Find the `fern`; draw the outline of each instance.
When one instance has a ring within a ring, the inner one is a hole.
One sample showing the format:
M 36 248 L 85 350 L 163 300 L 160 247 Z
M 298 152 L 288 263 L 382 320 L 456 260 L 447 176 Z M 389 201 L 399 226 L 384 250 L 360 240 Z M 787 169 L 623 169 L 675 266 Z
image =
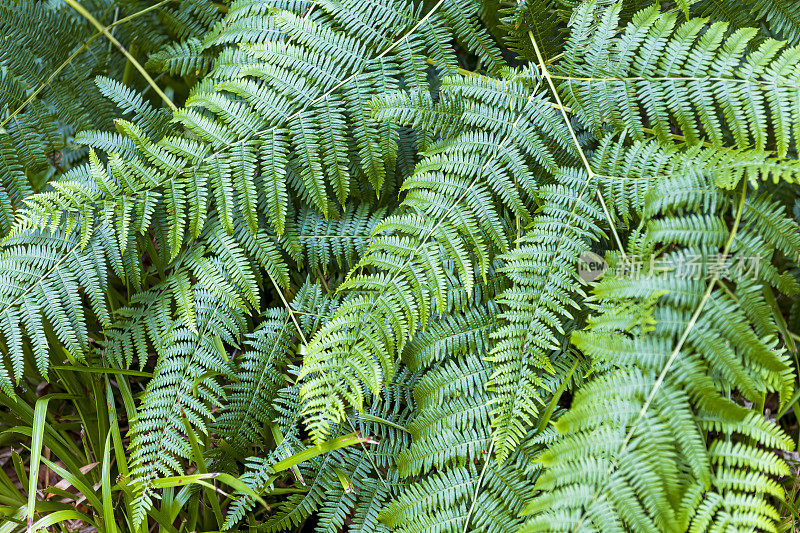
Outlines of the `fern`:
M 24 359 L 23 334 L 29 340 L 39 373 L 46 377 L 49 364 L 48 342 L 44 323 L 48 324 L 66 350 L 78 359 L 83 359 L 90 348 L 86 323 L 89 319 L 81 299 L 81 292 L 87 296 L 94 318 L 107 325 L 110 319 L 105 293 L 107 288 L 109 268 L 119 267 L 120 261 L 115 249 L 108 247 L 108 228 L 100 228 L 94 238 L 85 243 L 83 249 L 80 242 L 74 237 L 58 232 L 51 235 L 39 233 L 7 239 L 0 260 L 2 266 L 2 309 L 0 316 L 4 340 L 8 350 L 5 354 L 12 371 L 10 376 L 0 364 L 0 385 L 5 393 L 13 394 L 13 381 L 17 383 L 22 376 Z
M 561 1 L 533 0 L 517 3 L 510 7 L 501 7 L 502 16 L 499 26 L 504 32 L 504 40 L 513 51 L 522 59 L 529 61 L 536 61 L 536 54 L 528 33 L 530 30 L 534 35 L 536 40 L 543 48 L 544 59 L 550 60 L 556 57 L 563 45 L 561 22 L 570 13 L 564 7 Z
M 191 297 L 198 325 L 198 332 L 194 332 L 179 322 L 171 324 L 160 346 L 156 346 L 160 358 L 152 379 L 142 398 L 138 417 L 131 431 L 133 452 L 131 456 L 131 479 L 136 490 L 136 501 L 133 519 L 140 524 L 150 507 L 151 480 L 158 475 L 167 476 L 183 470 L 179 459 L 191 457 L 191 450 L 183 435 L 185 430 L 182 421 L 185 417 L 194 426 L 206 433 L 208 420 L 213 420 L 211 405 L 222 390 L 216 378 L 217 375 L 230 376 L 233 372 L 222 344 L 236 345 L 244 327 L 243 315 L 230 306 L 220 306 L 220 302 L 210 290 L 199 285 L 192 289 Z
M 0 198 L 4 215 L 0 220 L 0 231 L 7 234 L 12 224 L 13 212 L 20 207 L 23 199 L 39 189 L 57 173 L 85 160 L 86 153 L 72 143 L 76 130 L 97 129 L 108 133 L 117 114 L 111 102 L 103 96 L 127 94 L 107 78 L 97 87 L 92 81 L 99 74 L 120 78 L 125 74 L 126 57 L 111 48 L 64 2 L 35 2 L 27 0 L 22 2 L 3 2 L 0 6 L 0 33 L 4 35 L 0 53 L 0 94 L 0 107 L 3 111 L 0 128 L 0 151 L 3 155 L 0 170 L 3 188 Z M 167 32 L 152 15 L 152 7 L 131 2 L 122 6 L 103 0 L 90 7 L 90 12 L 102 20 L 113 5 L 117 20 L 106 20 L 123 43 L 134 42 L 144 54 L 154 52 L 165 42 Z M 186 8 L 188 1 L 162 6 L 158 11 L 167 17 Z M 126 112 L 143 102 L 126 103 L 116 100 Z M 135 25 L 122 23 L 134 19 Z
M 302 247 L 302 253 L 305 265 L 314 271 L 323 272 L 346 268 L 355 264 L 366 248 L 374 228 L 378 224 L 385 218 L 385 210 L 381 208 L 370 210 L 367 204 L 361 204 L 357 207 L 348 206 L 339 219 L 326 220 L 315 210 L 306 208 L 297 213 L 296 224 L 296 237 Z
M 627 223 L 634 219 L 644 206 L 645 198 L 651 188 L 675 174 L 704 173 L 710 175 L 717 186 L 727 189 L 734 189 L 745 179 L 754 187 L 758 187 L 761 182 L 782 183 L 796 183 L 798 178 L 797 160 L 776 158 L 771 152 L 749 149 L 706 147 L 697 145 L 687 150 L 672 144 L 660 144 L 654 140 L 629 142 L 626 135 L 618 137 L 610 135 L 603 138 L 592 159 L 592 168 L 598 173 L 595 178 L 598 187 L 622 221 Z
M 610 531 L 636 530 L 705 529 L 709 523 L 725 522 L 741 527 L 772 524 L 777 512 L 765 495 L 782 493 L 770 476 L 789 473 L 782 460 L 757 447 L 792 446 L 780 429 L 733 401 L 730 388 L 755 401 L 766 391 L 779 391 L 783 402 L 793 377 L 786 355 L 776 348 L 776 323 L 747 303 L 754 288 L 742 281 L 732 292 L 718 274 L 708 274 L 708 282 L 681 275 L 673 266 L 666 274 L 647 270 L 639 279 L 608 277 L 594 287 L 599 315 L 590 320 L 586 330 L 573 333 L 572 340 L 586 355 L 611 366 L 576 394 L 572 409 L 558 420 L 557 427 L 568 435 L 543 455 L 542 462 L 548 467 L 536 486 L 541 492 L 526 510 L 535 515 L 526 525 L 527 532 L 589 526 Z M 685 178 L 680 176 L 648 193 L 643 211 L 647 230 L 643 239 L 629 249 L 629 253 L 648 252 L 672 242 L 684 249 L 664 252 L 658 263 L 675 265 L 689 254 L 698 254 L 714 265 L 712 250 L 723 248 L 735 257 L 753 250 L 749 242 L 755 218 L 744 191 L 735 193 L 715 192 L 708 174 L 691 177 L 692 190 L 686 196 L 662 191 L 681 191 Z M 696 228 L 697 220 L 689 213 L 708 194 L 717 196 L 713 211 L 734 210 L 734 228 L 703 222 L 703 235 L 690 236 L 683 229 Z M 781 243 L 782 230 L 776 227 L 766 231 Z M 766 275 L 760 273 L 755 283 L 763 283 Z M 784 226 L 794 238 L 796 231 Z
M 797 45 L 800 34 L 800 19 L 796 4 L 779 0 L 770 2 L 762 0 L 749 0 L 743 3 L 739 2 L 730 2 L 723 0 L 710 0 L 708 1 L 698 2 L 697 9 L 700 14 L 716 18 L 739 27 L 756 26 L 763 24 L 767 27 L 770 35 L 781 40 L 785 40 L 793 45 Z
M 62 527 L 76 519 L 102 532 L 185 531 L 784 531 L 796 514 L 790 457 L 796 420 L 799 269 L 798 148 L 800 54 L 795 6 L 785 1 L 498 0 L 262 0 L 141 2 L 137 0 L 0 1 L 0 427 L 14 474 L 0 474 L 3 532 Z M 589 255 L 604 269 L 587 276 L 581 261 Z
M 577 10 L 563 63 L 559 62 L 558 77 L 568 105 L 596 132 L 606 120 L 617 131 L 627 128 L 641 139 L 645 129 L 651 128 L 661 143 L 672 138 L 671 123 L 688 144 L 697 144 L 706 139 L 715 146 L 735 144 L 744 147 L 751 145 L 758 149 L 773 147 L 782 157 L 793 147 L 798 113 L 793 67 L 797 61 L 797 50 L 777 41 L 767 40 L 751 53 L 747 52 L 748 45 L 758 31 L 753 28 L 742 28 L 730 33 L 726 23 L 709 24 L 703 19 L 697 18 L 678 24 L 675 13 L 661 13 L 656 5 L 639 12 L 618 38 L 612 35 L 618 31 L 619 5 L 604 11 L 599 26 L 592 28 L 592 5 L 588 4 Z
M 531 428 L 539 413 L 537 403 L 542 401 L 540 391 L 545 385 L 541 375 L 542 370 L 554 373 L 549 354 L 561 350 L 561 338 L 579 323 L 580 306 L 577 302 L 585 295 L 574 266 L 576 258 L 589 251 L 592 242 L 605 237 L 598 225 L 602 217 L 601 209 L 592 200 L 592 189 L 583 173 L 567 170 L 556 176 L 556 184 L 542 188 L 539 197 L 543 204 L 541 211 L 519 239 L 517 248 L 503 256 L 506 265 L 501 269 L 514 284 L 497 297 L 502 309 L 500 325 L 493 334 L 496 343 L 489 357 L 493 370 L 486 386 L 497 393 L 492 413 L 493 435 L 499 461 L 504 460 Z
M 278 308 L 267 313 L 259 328 L 247 336 L 249 349 L 244 351 L 239 362 L 237 373 L 238 381 L 230 384 L 227 388 L 227 402 L 225 410 L 216 418 L 216 431 L 235 448 L 242 448 L 253 442 L 258 442 L 261 425 L 270 419 L 272 400 L 284 383 L 280 369 L 290 348 L 290 318 Z
M 475 282 L 468 250 L 475 250 L 482 277 L 487 273 L 489 255 L 495 250 L 508 251 L 509 230 L 492 203 L 498 200 L 523 222 L 531 217 L 513 183 L 518 182 L 529 196 L 536 194 L 536 182 L 525 158 L 532 158 L 541 173 L 556 166 L 552 145 L 570 146 L 554 112 L 542 104 L 542 96 L 524 91 L 529 78 L 495 83 L 474 78 L 450 79 L 440 103 L 433 106 L 423 94 L 395 95 L 376 103 L 378 115 L 454 134 L 429 148 L 410 179 L 404 183 L 406 212 L 387 218 L 374 230 L 378 237 L 338 291 L 349 290 L 355 295 L 343 304 L 335 318 L 311 341 L 301 376 L 309 376 L 303 394 L 310 399 L 307 422 L 318 440 L 326 434 L 328 421 L 342 416 L 343 399 L 357 406 L 362 404 L 361 391 L 351 384 L 356 376 L 365 381 L 375 394 L 393 372 L 395 353 L 402 351 L 408 337 L 425 325 L 434 308 L 444 309 L 446 288 L 442 252 L 451 258 L 469 295 Z M 487 122 L 476 112 L 482 106 L 495 105 L 509 109 Z M 380 274 L 358 274 L 365 268 L 379 269 Z M 465 101 L 446 100 L 451 91 Z M 478 132 L 458 130 L 479 126 Z M 537 124 L 546 134 L 534 130 L 531 124 Z M 333 417 L 320 415 L 326 413 L 338 413 Z
M 402 356 L 413 367 L 429 367 L 413 389 L 416 408 L 407 427 L 413 439 L 411 445 L 398 456 L 399 473 L 412 479 L 382 512 L 381 519 L 390 527 L 406 532 L 430 529 L 438 531 L 472 528 L 483 531 L 503 531 L 513 529 L 519 522 L 518 515 L 522 508 L 525 496 L 531 487 L 526 460 L 509 461 L 500 466 L 490 456 L 490 404 L 493 394 L 483 390 L 482 383 L 489 378 L 490 369 L 485 360 L 490 344 L 489 334 L 496 326 L 478 305 L 461 313 L 450 314 L 431 324 L 415 345 L 408 345 Z M 483 460 L 487 463 L 482 470 L 478 468 Z

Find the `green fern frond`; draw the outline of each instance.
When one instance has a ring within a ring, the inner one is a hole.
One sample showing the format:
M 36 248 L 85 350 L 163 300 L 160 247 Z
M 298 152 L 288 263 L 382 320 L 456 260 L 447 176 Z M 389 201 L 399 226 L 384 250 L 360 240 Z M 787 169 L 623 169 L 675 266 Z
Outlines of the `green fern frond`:
M 286 384 L 280 370 L 291 347 L 290 338 L 293 326 L 285 311 L 274 309 L 267 311 L 264 316 L 265 320 L 256 330 L 246 336 L 247 347 L 237 361 L 237 380 L 226 387 L 226 400 L 225 409 L 217 418 L 215 427 L 220 436 L 236 448 L 243 448 L 250 444 L 258 441 L 261 428 L 271 413 L 271 403 L 278 389 Z
M 185 0 L 173 9 L 162 9 L 159 13 L 159 17 L 167 30 L 181 41 L 197 35 L 202 35 L 211 29 L 220 16 L 220 12 L 211 0 Z
M 754 0 L 752 3 L 751 13 L 758 18 L 769 21 L 770 30 L 775 33 L 778 38 L 786 40 L 794 45 L 800 44 L 800 8 L 794 3 L 783 0 L 774 0 L 770 1 L 762 0 Z
M 576 316 L 580 310 L 579 302 L 585 295 L 575 267 L 583 254 L 589 251 L 592 244 L 606 237 L 598 225 L 604 216 L 594 201 L 594 188 L 583 172 L 566 169 L 556 176 L 556 184 L 542 187 L 539 196 L 543 206 L 517 242 L 517 247 L 503 256 L 505 263 L 501 270 L 514 283 L 497 298 L 501 307 L 500 322 L 492 337 L 496 342 L 488 358 L 492 372 L 486 387 L 495 393 L 492 415 L 493 434 L 498 460 L 502 462 L 531 428 L 539 412 L 537 402 L 542 402 L 540 390 L 545 386 L 542 373 L 554 373 L 549 354 L 562 348 L 560 339 L 577 323 Z
M 354 384 L 361 380 L 376 394 L 393 372 L 395 353 L 401 352 L 407 341 L 426 324 L 435 307 L 444 310 L 447 288 L 442 252 L 452 261 L 468 295 L 475 284 L 471 254 L 476 256 L 482 277 L 489 269 L 488 259 L 493 250 L 508 251 L 511 230 L 498 211 L 496 201 L 522 220 L 530 219 L 524 198 L 514 186 L 519 183 L 529 198 L 535 196 L 537 184 L 527 156 L 546 168 L 555 166 L 553 155 L 547 155 L 553 145 L 570 146 L 564 126 L 536 93 L 527 93 L 527 101 L 516 94 L 526 85 L 471 79 L 452 80 L 447 89 L 471 102 L 454 112 L 451 104 L 433 107 L 414 96 L 393 95 L 390 100 L 376 100 L 373 104 L 385 118 L 413 123 L 423 116 L 430 130 L 443 108 L 465 125 L 484 127 L 485 132 L 465 132 L 435 143 L 400 189 L 407 193 L 402 205 L 406 212 L 390 216 L 375 228 L 375 240 L 338 291 L 347 291 L 354 296 L 342 305 L 334 319 L 311 340 L 300 376 L 306 380 L 302 393 L 308 400 L 308 425 L 318 440 L 325 436 L 327 425 L 342 416 L 345 400 L 358 408 L 363 404 L 363 392 Z M 484 123 L 477 110 L 504 100 L 512 108 Z M 399 100 L 407 111 L 389 111 Z
M 150 56 L 146 65 L 148 69 L 160 72 L 167 72 L 173 76 L 204 75 L 214 67 L 214 58 L 205 52 L 203 45 L 197 38 L 190 38 L 183 42 L 171 44 Z
M 728 192 L 716 191 L 723 199 L 712 204 L 710 215 L 691 214 L 704 195 L 715 194 L 710 175 L 695 178 L 695 192 L 681 191 L 681 176 L 667 180 L 677 191 L 671 196 L 649 195 L 644 209 L 648 234 L 628 252 L 652 254 L 665 250 L 657 260 L 657 271 L 646 265 L 640 276 L 606 277 L 593 288 L 601 314 L 589 320 L 586 330 L 573 332 L 573 343 L 594 360 L 611 366 L 577 392 L 570 410 L 559 418 L 555 426 L 566 436 L 541 456 L 546 469 L 537 483 L 537 496 L 526 509 L 532 516 L 523 531 L 547 531 L 566 528 L 593 527 L 604 531 L 643 530 L 704 530 L 711 523 L 729 523 L 744 527 L 773 528 L 779 514 L 765 494 L 780 492 L 774 479 L 787 471 L 782 459 L 771 449 L 792 444 L 779 428 L 731 400 L 731 389 L 757 402 L 767 391 L 786 391 L 786 381 L 795 379 L 785 356 L 776 345 L 777 325 L 762 314 L 770 312 L 748 295 L 765 280 L 760 274 L 751 280 L 734 279 L 735 287 L 728 288 L 730 272 L 706 270 L 728 260 L 716 250 L 730 250 L 733 259 L 743 254 L 742 243 L 756 237 L 750 221 L 759 220 L 763 229 L 765 210 L 777 222 L 776 206 L 762 207 L 761 215 L 745 214 L 745 206 L 755 200 Z M 742 222 L 732 230 L 715 214 L 731 210 L 738 214 L 732 218 Z M 693 275 L 681 271 L 694 256 L 702 271 Z M 637 306 L 645 312 L 645 317 L 630 314 Z M 722 287 L 706 286 L 707 280 L 723 282 Z M 770 264 L 771 252 L 763 262 Z
M 111 100 L 125 113 L 133 113 L 136 121 L 144 130 L 147 135 L 152 138 L 157 138 L 167 133 L 170 116 L 164 109 L 156 109 L 139 94 L 115 80 L 103 76 L 99 76 L 94 80 L 102 94 Z
M 325 219 L 318 211 L 305 207 L 297 213 L 294 237 L 299 240 L 302 247 L 303 265 L 315 272 L 325 273 L 335 269 L 348 269 L 354 265 L 363 254 L 366 249 L 374 229 L 386 216 L 386 210 L 382 208 L 373 209 L 369 204 L 363 203 L 356 206 L 349 203 L 338 219 Z
M 237 309 L 222 305 L 211 291 L 196 285 L 193 289 L 194 306 L 199 332 L 195 333 L 179 323 L 171 324 L 166 337 L 156 348 L 160 356 L 152 379 L 142 397 L 137 420 L 130 430 L 132 442 L 131 479 L 136 494 L 134 522 L 141 523 L 151 505 L 152 492 L 151 481 L 158 476 L 167 476 L 185 471 L 180 460 L 191 457 L 191 448 L 184 436 L 183 417 L 187 418 L 194 427 L 207 434 L 207 423 L 214 418 L 210 407 L 223 392 L 216 378 L 219 375 L 230 375 L 232 370 L 227 354 L 219 349 L 226 343 L 236 345 L 244 327 L 244 318 Z
M 281 388 L 286 386 L 287 377 L 283 373 L 287 355 L 295 351 L 292 338 L 296 333 L 294 323 L 285 309 L 273 308 L 263 312 L 260 326 L 246 336 L 247 349 L 235 360 L 237 380 L 226 386 L 226 406 L 216 420 L 215 427 L 220 436 L 237 449 L 245 449 L 248 445 L 259 441 L 259 435 L 262 427 L 274 418 L 272 404 Z M 311 314 L 302 317 L 300 322 L 303 333 L 309 334 L 319 328 L 325 321 L 322 317 L 329 315 L 335 309 L 337 302 L 325 296 L 319 287 L 307 282 L 301 287 L 292 303 L 293 309 L 301 309 Z
M 0 230 L 4 235 L 8 233 L 13 225 L 15 208 L 20 205 L 23 200 L 32 194 L 32 188 L 28 178 L 24 173 L 24 169 L 11 140 L 7 132 L 0 131 L 0 207 L 2 211 L 0 218 Z
M 479 473 L 473 466 L 462 466 L 431 474 L 411 485 L 405 487 L 401 494 L 387 505 L 381 514 L 381 520 L 394 530 L 405 533 L 429 531 L 443 532 L 448 531 L 476 530 L 489 532 L 514 531 L 520 524 L 519 514 L 524 507 L 524 495 L 531 485 L 523 470 L 509 464 L 501 466 L 494 464 L 492 459 L 485 459 L 493 463 Z
M 202 229 L 206 210 L 212 199 L 228 232 L 232 231 L 234 219 L 243 218 L 254 233 L 258 228 L 258 209 L 265 208 L 278 236 L 284 231 L 289 195 L 309 201 L 323 214 L 333 215 L 332 196 L 342 204 L 353 188 L 354 178 L 365 179 L 379 195 L 383 189 L 384 175 L 395 166 L 398 141 L 396 128 L 372 120 L 367 102 L 377 94 L 396 89 L 400 78 L 392 54 L 378 53 L 376 42 L 363 36 L 349 37 L 330 21 L 299 17 L 290 11 L 272 10 L 269 16 L 293 41 L 253 43 L 242 46 L 256 61 L 242 64 L 234 79 L 220 79 L 216 85 L 199 84 L 173 119 L 202 143 L 187 152 L 185 142 L 176 137 L 152 137 L 138 125 L 117 119 L 117 129 L 135 143 L 143 159 L 133 158 L 115 148 L 114 140 L 95 137 L 85 138 L 94 145 L 111 148 L 111 158 L 117 157 L 115 173 L 133 169 L 151 183 L 139 185 L 136 204 L 140 204 L 142 194 L 163 196 L 171 227 L 170 249 L 174 258 L 184 242 L 184 227 L 189 226 L 192 235 L 197 237 Z M 354 25 L 359 15 L 365 17 L 360 27 L 363 31 L 377 21 L 378 11 L 346 12 L 331 4 L 332 14 L 346 18 L 341 24 Z M 394 18 L 412 24 L 415 17 L 402 6 L 386 5 L 386 11 L 398 13 Z M 262 177 L 261 186 L 251 180 L 254 173 Z M 128 106 L 141 107 L 128 97 Z M 132 192 L 123 182 L 123 189 L 129 196 Z M 311 64 L 319 64 L 320 68 L 308 70 Z M 208 184 L 214 195 L 205 192 Z
M 654 140 L 629 142 L 625 134 L 618 137 L 611 135 L 604 137 L 593 154 L 591 164 L 594 171 L 598 174 L 595 178 L 598 188 L 616 213 L 625 223 L 640 218 L 647 194 L 653 189 L 664 190 L 659 182 L 668 182 L 674 188 L 676 183 L 668 179 L 676 174 L 686 176 L 692 172 L 712 175 L 715 185 L 731 190 L 739 186 L 742 180 L 747 180 L 755 188 L 762 182 L 785 183 L 796 183 L 800 175 L 800 167 L 796 160 L 777 158 L 770 152 L 752 149 L 721 148 L 697 146 L 684 149 L 672 144 L 661 144 Z
M 229 0 L 0 0 L 0 430 L 21 484 L 43 463 L 82 494 L 77 508 L 17 489 L 17 482 L 0 483 L 5 528 L 42 528 L 76 516 L 100 531 L 162 529 L 359 532 L 662 531 L 786 531 L 794 515 L 789 458 L 797 397 L 796 335 L 800 322 L 800 203 L 797 199 L 800 108 L 797 9 L 783 1 L 520 0 Z M 605 270 L 589 282 L 581 261 L 589 256 Z M 45 401 L 58 416 L 40 416 Z
M 13 394 L 12 380 L 16 382 L 22 377 L 24 356 L 23 347 L 23 334 L 29 339 L 39 373 L 46 377 L 49 364 L 49 344 L 45 331 L 51 329 L 72 355 L 80 360 L 85 359 L 89 346 L 87 323 L 89 318 L 87 310 L 91 310 L 95 318 L 105 325 L 111 323 L 106 296 L 109 268 L 120 263 L 115 250 L 108 247 L 108 227 L 99 227 L 94 237 L 82 244 L 74 234 L 68 235 L 59 231 L 51 234 L 39 232 L 21 234 L 5 239 L 0 258 L 2 269 L 2 282 L 0 286 L 0 331 L 5 339 L 4 362 L 10 364 L 11 374 L 0 364 L 0 385 L 5 392 Z M 90 304 L 87 309 L 82 302 L 81 293 L 87 297 Z
M 532 32 L 537 43 L 541 43 L 543 58 L 548 61 L 552 60 L 560 52 L 563 39 L 561 27 L 564 19 L 568 18 L 569 13 L 564 7 L 564 2 L 556 0 L 527 0 L 508 7 L 501 6 L 500 28 L 504 31 L 504 40 L 511 50 L 522 59 L 533 62 L 538 60 L 528 32 Z
M 663 12 L 656 4 L 637 13 L 630 24 L 617 36 L 621 3 L 602 12 L 602 19 L 596 28 L 592 27 L 592 3 L 587 3 L 576 11 L 564 58 L 557 63 L 557 79 L 566 104 L 598 135 L 605 124 L 617 131 L 627 128 L 640 139 L 645 128 L 651 128 L 660 142 L 668 142 L 676 130 L 691 146 L 706 140 L 715 146 L 752 146 L 758 150 L 773 149 L 782 157 L 795 148 L 794 131 L 798 118 L 796 71 L 800 51 L 775 40 L 766 40 L 753 51 L 747 51 L 757 32 L 755 28 L 743 28 L 729 33 L 727 23 L 708 24 L 705 19 L 693 18 L 679 24 L 675 12 Z

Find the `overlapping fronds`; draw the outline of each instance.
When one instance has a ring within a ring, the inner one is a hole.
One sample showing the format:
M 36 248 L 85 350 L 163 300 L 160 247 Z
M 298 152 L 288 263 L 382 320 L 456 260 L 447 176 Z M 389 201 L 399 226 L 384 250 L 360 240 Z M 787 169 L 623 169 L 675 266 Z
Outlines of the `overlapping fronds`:
M 377 117 L 444 134 L 444 138 L 429 146 L 422 161 L 400 189 L 406 193 L 399 212 L 385 219 L 374 229 L 375 237 L 368 250 L 339 289 L 350 295 L 333 318 L 310 343 L 301 375 L 306 377 L 303 392 L 308 399 L 307 422 L 317 440 L 325 436 L 328 424 L 342 416 L 345 402 L 360 407 L 363 403 L 362 381 L 376 394 L 384 381 L 393 375 L 396 355 L 436 310 L 444 312 L 447 292 L 444 258 L 450 258 L 468 296 L 475 284 L 474 263 L 480 276 L 485 276 L 495 251 L 508 251 L 514 229 L 510 216 L 522 222 L 530 220 L 529 202 L 538 194 L 538 180 L 557 167 L 558 158 L 571 158 L 569 135 L 553 109 L 547 106 L 533 79 L 525 75 L 514 75 L 509 79 L 445 78 L 439 103 L 434 103 L 424 92 L 390 94 L 374 102 Z M 499 212 L 498 205 L 508 209 L 508 215 Z M 496 114 L 480 113 L 493 108 Z
M 121 260 L 116 250 L 108 246 L 108 227 L 101 227 L 92 239 L 82 245 L 75 236 L 59 232 L 51 234 L 38 232 L 5 240 L 0 257 L 1 273 L 0 278 L 0 327 L 5 345 L 4 360 L 0 362 L 0 385 L 4 392 L 13 394 L 13 382 L 17 382 L 23 375 L 26 346 L 32 351 L 38 371 L 46 378 L 49 364 L 49 343 L 46 331 L 52 331 L 59 342 L 76 358 L 83 359 L 89 349 L 90 340 L 87 327 L 90 318 L 106 326 L 111 322 L 106 294 L 109 272 L 112 268 L 120 275 Z M 90 305 L 84 305 L 84 295 Z
M 627 27 L 619 28 L 620 3 L 602 11 L 600 23 L 595 24 L 592 2 L 578 8 L 573 19 L 564 57 L 557 65 L 557 78 L 566 103 L 595 133 L 605 126 L 618 130 L 628 129 L 640 139 L 649 128 L 662 143 L 671 140 L 676 133 L 692 145 L 706 141 L 715 146 L 732 146 L 774 149 L 780 157 L 795 149 L 798 135 L 796 129 L 800 114 L 797 64 L 800 50 L 769 38 L 750 51 L 749 45 L 759 31 L 754 28 L 740 28 L 730 32 L 725 22 L 708 23 L 706 19 L 692 18 L 681 23 L 676 12 L 662 12 L 657 4 L 638 12 Z
M 0 514 L 4 533 L 69 527 L 67 519 L 105 533 L 164 531 L 430 532 L 593 531 L 612 532 L 789 531 L 798 505 L 791 467 L 798 403 L 797 334 L 800 324 L 800 162 L 800 56 L 797 8 L 786 0 L 624 0 L 316 0 L 0 0 L 0 436 Z
M 755 188 L 762 182 L 773 183 L 797 183 L 800 176 L 800 166 L 797 160 L 776 157 L 772 152 L 753 149 L 719 148 L 697 145 L 685 150 L 678 145 L 657 143 L 654 139 L 629 142 L 626 135 L 618 136 L 609 135 L 603 139 L 592 157 L 591 166 L 597 174 L 593 179 L 615 213 L 626 223 L 637 218 L 644 206 L 645 197 L 650 189 L 676 174 L 708 174 L 717 186 L 727 189 L 734 189 L 745 179 Z
M 542 206 L 539 213 L 524 231 L 515 248 L 503 257 L 505 263 L 501 270 L 513 284 L 496 299 L 501 306 L 500 325 L 492 335 L 495 344 L 488 358 L 492 372 L 486 386 L 496 393 L 492 414 L 493 436 L 499 460 L 505 459 L 532 427 L 543 402 L 540 391 L 544 388 L 543 371 L 555 373 L 549 357 L 562 349 L 563 339 L 571 330 L 580 325 L 581 300 L 586 296 L 576 266 L 582 255 L 605 236 L 599 225 L 604 215 L 595 201 L 594 186 L 584 172 L 568 169 L 557 175 L 555 184 L 542 187 L 539 196 Z
M 774 477 L 789 474 L 786 464 L 769 450 L 793 445 L 790 438 L 760 414 L 747 409 L 732 399 L 730 390 L 755 403 L 766 393 L 775 390 L 786 403 L 795 377 L 786 353 L 776 343 L 780 331 L 763 297 L 770 283 L 791 294 L 798 291 L 794 281 L 782 285 L 770 261 L 776 248 L 795 257 L 800 250 L 795 222 L 775 214 L 764 218 L 764 196 L 748 197 L 742 189 L 725 193 L 714 188 L 712 175 L 700 173 L 672 177 L 650 191 L 644 204 L 645 236 L 627 249 L 633 257 L 643 254 L 649 260 L 634 274 L 637 259 L 617 260 L 630 273 L 606 277 L 593 288 L 598 314 L 589 319 L 586 330 L 572 333 L 572 341 L 581 351 L 609 367 L 576 393 L 572 408 L 555 423 L 566 436 L 541 456 L 546 469 L 537 484 L 538 494 L 526 511 L 533 514 L 524 531 L 547 531 L 587 527 L 608 531 L 643 530 L 704 530 L 711 524 L 726 523 L 732 526 L 774 528 L 778 512 L 769 498 L 784 496 Z M 736 268 L 759 254 L 762 262 L 758 271 Z M 705 215 L 693 214 L 703 204 Z

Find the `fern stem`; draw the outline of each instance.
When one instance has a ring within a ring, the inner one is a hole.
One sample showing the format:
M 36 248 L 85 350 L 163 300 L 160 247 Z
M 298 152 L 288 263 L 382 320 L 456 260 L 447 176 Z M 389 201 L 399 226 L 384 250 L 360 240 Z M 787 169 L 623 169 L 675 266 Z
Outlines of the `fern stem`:
M 110 40 L 123 54 L 140 73 L 143 77 L 154 90 L 164 101 L 172 111 L 177 111 L 178 109 L 165 93 L 160 89 L 144 68 L 122 45 L 110 32 L 108 27 L 104 26 L 87 10 L 76 0 L 63 0 L 84 17 Z
M 589 176 L 590 181 L 594 175 L 594 173 L 571 125 L 571 123 L 566 113 L 566 109 L 563 104 L 552 80 L 552 76 L 549 72 L 541 54 L 540 50 L 531 30 L 529 30 L 528 35 L 534 48 L 542 75 L 547 81 L 555 99 L 570 133 L 572 139 L 576 147 L 581 160 Z
M 280 298 L 287 312 L 291 318 L 297 331 L 299 336 L 302 341 L 305 347 L 308 343 L 308 342 L 296 318 L 293 310 L 283 294 L 283 293 L 280 287 L 269 271 L 266 272 L 269 278 Z
M 465 519 L 463 533 L 467 533 L 471 517 L 474 511 L 477 501 L 478 493 L 490 461 L 494 446 L 494 440 L 492 440 L 488 451 L 480 474 L 476 482 L 475 490 L 474 490 L 471 504 Z
M 104 32 L 97 32 L 88 39 L 67 58 L 64 62 L 51 72 L 50 76 L 31 93 L 20 106 L 0 123 L 0 128 L 4 126 L 19 113 L 30 103 L 58 76 L 61 71 L 83 52 L 87 50 L 89 45 Z M 163 0 L 158 3 L 116 21 L 107 27 L 110 29 L 120 24 L 124 23 L 150 11 L 157 9 L 165 4 L 176 0 Z
M 572 126 L 564 106 L 557 91 L 551 75 L 548 70 L 540 50 L 531 30 L 529 30 L 528 35 L 533 45 L 542 75 L 546 80 L 557 103 L 560 111 L 582 162 L 587 172 L 588 176 L 580 195 L 581 196 L 586 187 L 595 175 Z M 627 256 L 617 231 L 616 226 L 612 218 L 600 191 L 598 187 L 597 192 L 597 196 L 621 254 L 623 259 L 627 261 Z
M 330 319 L 333 317 L 328 315 L 323 315 L 301 311 L 295 311 L 296 314 L 304 315 L 309 316 L 323 318 Z

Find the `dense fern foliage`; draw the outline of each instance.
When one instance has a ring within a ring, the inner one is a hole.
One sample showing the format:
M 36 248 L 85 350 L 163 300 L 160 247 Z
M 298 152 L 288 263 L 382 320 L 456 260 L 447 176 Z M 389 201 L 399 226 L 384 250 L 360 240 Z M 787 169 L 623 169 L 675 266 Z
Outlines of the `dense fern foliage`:
M 97 530 L 103 533 L 165 531 L 467 532 L 554 531 L 616 532 L 793 531 L 800 529 L 798 331 L 800 327 L 800 9 L 789 0 L 521 0 L 163 0 L 0 0 L 0 532 Z

